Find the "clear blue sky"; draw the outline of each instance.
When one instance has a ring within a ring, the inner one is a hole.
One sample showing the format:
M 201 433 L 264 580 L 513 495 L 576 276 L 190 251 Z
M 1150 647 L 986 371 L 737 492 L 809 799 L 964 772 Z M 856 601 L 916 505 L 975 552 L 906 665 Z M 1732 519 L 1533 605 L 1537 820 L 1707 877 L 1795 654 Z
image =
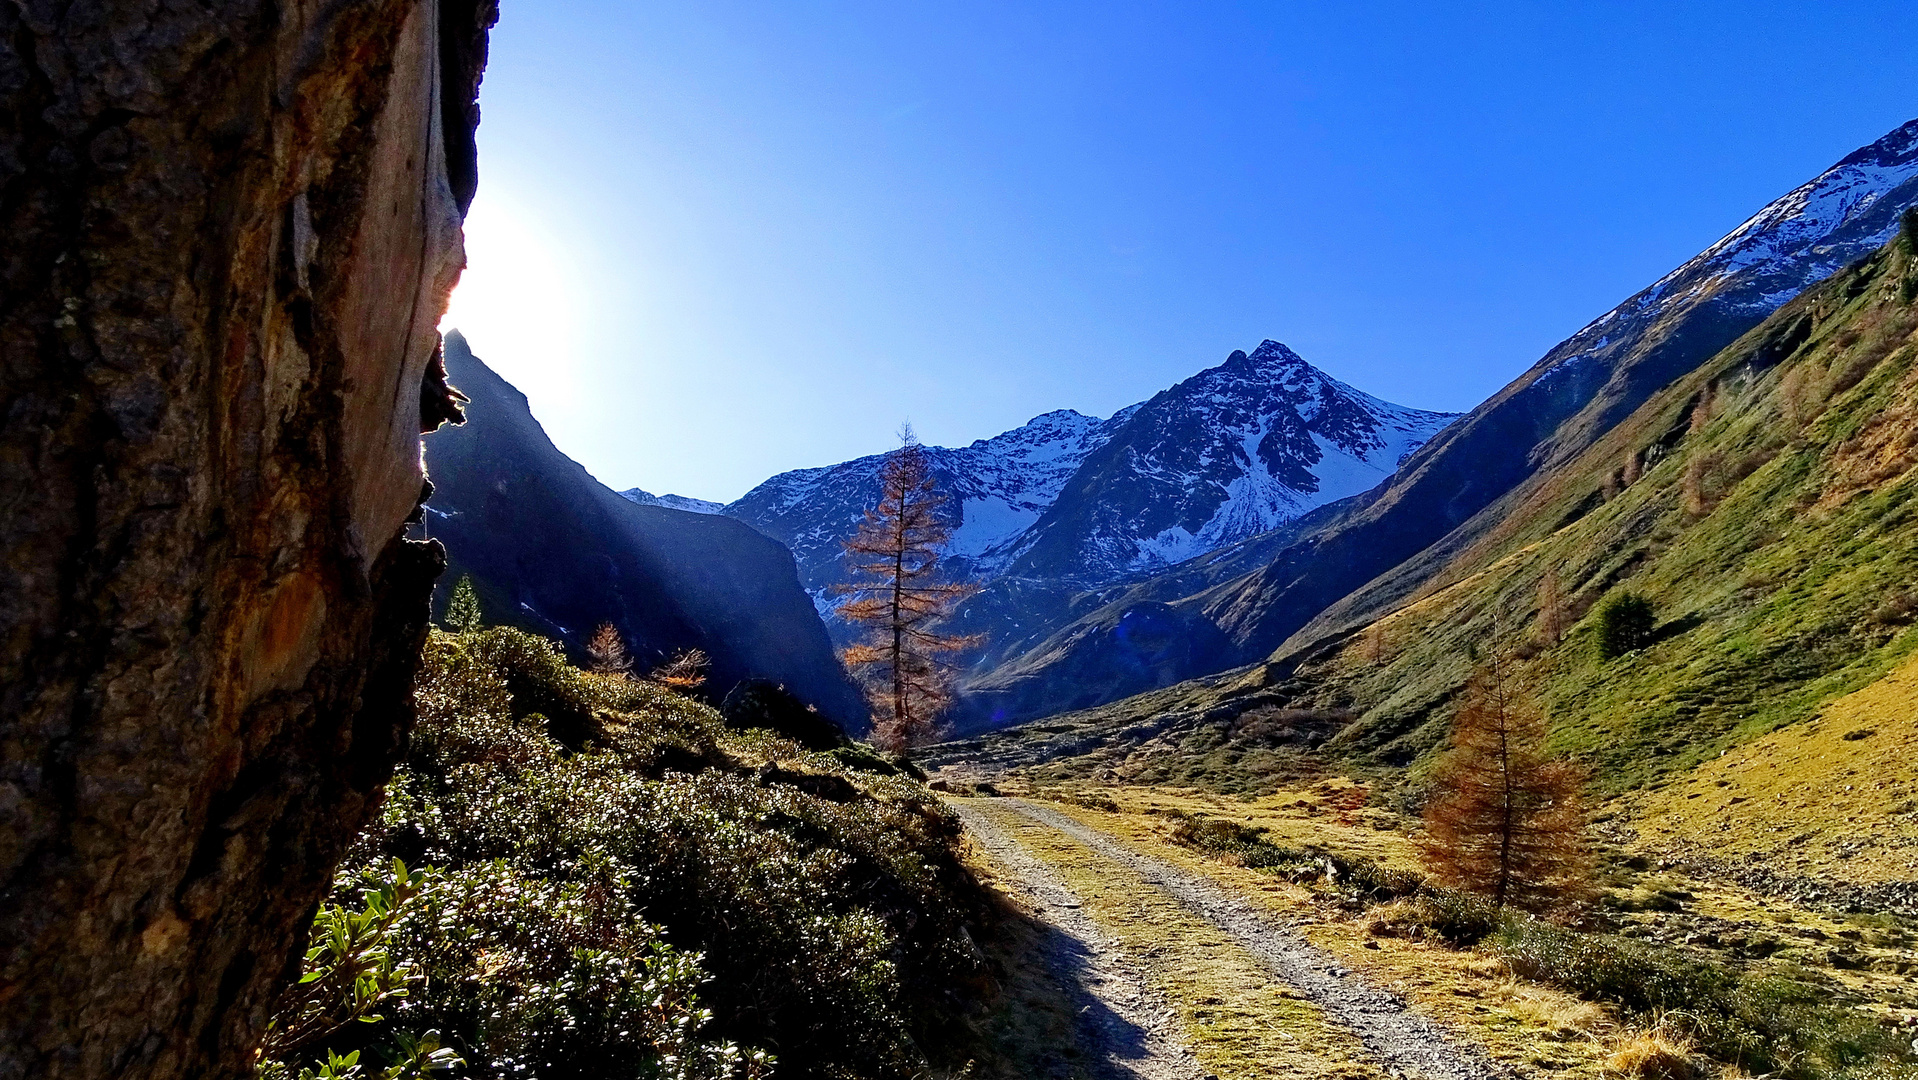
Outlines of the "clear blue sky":
M 1271 336 L 1346 382 L 1405 405 L 1464 411 L 1526 368 L 1552 344 L 1725 233 L 1764 203 L 1918 113 L 1918 5 L 1902 2 L 1386 3 L 1002 3 L 505 0 L 482 93 L 481 191 L 470 222 L 473 265 L 449 323 L 466 329 L 476 352 L 522 388 L 557 443 L 606 483 L 728 501 L 774 472 L 885 450 L 904 417 L 932 444 L 964 444 L 1060 406 L 1102 416 Z

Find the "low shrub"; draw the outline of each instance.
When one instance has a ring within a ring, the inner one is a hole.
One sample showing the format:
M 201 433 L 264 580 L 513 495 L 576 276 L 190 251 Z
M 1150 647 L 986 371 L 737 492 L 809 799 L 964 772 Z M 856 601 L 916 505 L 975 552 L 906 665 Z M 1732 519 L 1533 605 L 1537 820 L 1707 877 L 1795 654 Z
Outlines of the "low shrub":
M 436 1031 L 469 1076 L 682 1076 L 903 1077 L 921 1074 L 967 1038 L 962 1015 L 990 989 L 989 972 L 966 927 L 984 914 L 984 896 L 957 858 L 958 820 L 897 765 L 855 746 L 820 754 L 762 731 L 731 735 L 717 712 L 646 682 L 576 671 L 544 640 L 506 628 L 431 637 L 418 687 L 419 720 L 407 761 L 390 786 L 380 823 L 359 840 L 339 895 L 367 887 L 394 858 L 435 868 L 435 883 L 409 902 L 386 947 L 418 984 L 359 1040 L 369 1045 L 400 1032 Z
M 1440 938 L 1456 946 L 1476 944 L 1495 933 L 1509 916 L 1484 897 L 1456 890 L 1436 888 L 1428 888 L 1420 891 L 1415 900 L 1422 924 Z
M 1387 868 L 1370 859 L 1348 856 L 1315 846 L 1293 848 L 1271 843 L 1265 836 L 1266 830 L 1228 820 L 1181 814 L 1175 818 L 1170 837 L 1176 843 L 1232 858 L 1245 867 L 1273 871 L 1298 883 L 1316 883 L 1355 902 L 1382 902 L 1413 895 L 1421 886 L 1419 875 Z
M 1831 1002 L 1829 993 L 1809 984 L 1778 976 L 1754 977 L 1670 950 L 1612 936 L 1582 933 L 1535 919 L 1507 919 L 1496 936 L 1496 947 L 1516 975 L 1565 988 L 1586 998 L 1618 1005 L 1632 1014 L 1668 1025 L 1713 1058 L 1759 1072 L 1808 1080 L 1872 1076 L 1918 1076 L 1918 1063 L 1894 1032 L 1869 1015 Z

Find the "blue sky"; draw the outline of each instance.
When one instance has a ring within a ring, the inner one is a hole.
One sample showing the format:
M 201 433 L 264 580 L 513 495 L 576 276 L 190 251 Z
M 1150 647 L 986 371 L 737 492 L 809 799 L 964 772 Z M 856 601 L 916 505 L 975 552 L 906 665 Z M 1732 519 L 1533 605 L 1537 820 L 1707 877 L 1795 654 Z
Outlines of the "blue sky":
M 531 3 L 505 3 L 482 93 L 481 190 L 469 222 L 471 266 L 446 324 L 466 330 L 476 353 L 524 390 L 555 442 L 606 483 L 729 501 L 771 474 L 887 449 L 902 418 L 933 444 L 965 444 L 1060 407 L 1103 416 L 1272 336 L 1342 380 L 1408 406 L 1468 410 L 1582 325 L 1847 153 L 1918 114 L 1918 4 L 1843 0 L 1763 3 L 1067 3 L 769 2 Z

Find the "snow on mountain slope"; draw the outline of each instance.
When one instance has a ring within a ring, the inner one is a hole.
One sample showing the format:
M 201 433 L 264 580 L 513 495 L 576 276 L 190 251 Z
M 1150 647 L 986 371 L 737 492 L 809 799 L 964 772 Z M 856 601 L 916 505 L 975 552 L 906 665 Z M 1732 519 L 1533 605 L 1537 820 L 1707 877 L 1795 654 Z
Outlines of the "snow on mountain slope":
M 1277 342 L 1267 341 L 1250 355 L 1237 351 L 1224 363 L 1103 421 L 1068 410 L 1047 413 L 1012 431 L 959 448 L 927 447 L 939 489 L 947 494 L 954 532 L 947 552 L 954 574 L 984 581 L 1012 568 L 1021 575 L 1063 581 L 1102 581 L 1183 560 L 1269 529 L 1317 506 L 1373 487 L 1453 417 L 1382 402 L 1326 376 Z M 878 497 L 877 473 L 884 455 L 870 455 L 844 464 L 777 475 L 723 510 L 790 546 L 816 602 L 827 612 L 826 589 L 841 576 L 841 545 Z
M 630 501 L 642 505 L 654 505 L 693 513 L 708 514 L 718 514 L 723 510 L 724 504 L 673 494 L 669 494 L 656 496 L 637 487 L 618 493 Z
M 987 575 L 1004 563 L 1006 547 L 1040 517 L 1087 454 L 1103 443 L 1132 410 L 1124 410 L 1105 421 L 1069 410 L 1045 413 L 1014 430 L 958 448 L 926 447 L 954 531 L 947 554 L 955 571 L 974 577 Z M 871 455 L 832 466 L 785 472 L 766 481 L 723 510 L 791 547 L 807 587 L 822 604 L 825 587 L 840 579 L 841 542 L 851 535 L 879 495 L 877 475 L 885 455 Z
M 1313 367 L 1280 342 L 1267 340 L 1250 354 L 1242 352 L 1152 398 L 1088 459 L 1048 513 L 1016 544 L 1013 574 L 1095 582 L 1167 566 L 1275 528 L 1321 505 L 1368 490 L 1392 474 L 1400 462 L 1456 417 L 1387 403 L 1341 383 Z
M 1600 317 L 1548 354 L 1549 374 L 1569 370 L 1591 359 L 1606 359 L 1618 343 L 1634 341 L 1660 319 L 1712 296 L 1754 323 L 1808 287 L 1882 245 L 1896 233 L 1901 208 L 1918 203 L 1918 120 L 1913 120 L 1844 158 L 1820 175 L 1774 201 L 1724 237 L 1618 307 Z

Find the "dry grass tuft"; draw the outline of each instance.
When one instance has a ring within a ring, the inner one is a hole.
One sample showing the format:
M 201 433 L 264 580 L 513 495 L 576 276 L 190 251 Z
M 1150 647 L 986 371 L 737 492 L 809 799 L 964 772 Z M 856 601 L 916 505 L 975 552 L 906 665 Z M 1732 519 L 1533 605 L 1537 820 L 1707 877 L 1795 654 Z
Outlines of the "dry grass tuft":
M 1625 1033 L 1615 1045 L 1605 1064 L 1605 1075 L 1636 1080 L 1694 1080 L 1703 1074 L 1693 1055 L 1694 1047 L 1691 1039 L 1661 1019 L 1650 1028 Z
M 1510 977 L 1494 993 L 1513 1015 L 1524 1021 L 1544 1028 L 1557 1037 L 1567 1038 L 1579 1036 L 1594 1037 L 1615 1028 L 1609 1012 L 1601 1006 L 1551 988 Z

